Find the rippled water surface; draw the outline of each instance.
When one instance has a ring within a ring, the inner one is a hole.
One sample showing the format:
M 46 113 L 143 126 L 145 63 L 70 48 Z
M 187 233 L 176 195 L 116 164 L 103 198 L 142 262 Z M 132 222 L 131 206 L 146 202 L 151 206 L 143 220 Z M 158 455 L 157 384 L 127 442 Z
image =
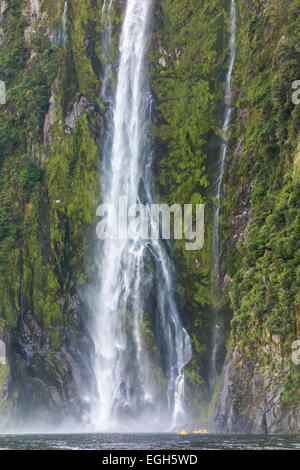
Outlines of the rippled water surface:
M 264 449 L 268 450 L 281 449 L 300 449 L 300 436 L 253 436 L 197 435 L 189 435 L 183 436 L 168 434 L 83 434 L 54 435 L 40 434 L 42 435 L 0 435 L 0 450 L 50 450 L 54 449 L 63 450 L 174 450 L 211 450 L 234 449 L 238 450 L 249 449 L 257 450 Z

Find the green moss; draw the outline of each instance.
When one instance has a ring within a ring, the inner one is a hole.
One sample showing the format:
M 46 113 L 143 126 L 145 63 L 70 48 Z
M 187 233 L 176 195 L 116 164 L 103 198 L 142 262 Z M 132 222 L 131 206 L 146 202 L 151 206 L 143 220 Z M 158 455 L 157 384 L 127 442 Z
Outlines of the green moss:
M 0 392 L 1 392 L 9 377 L 10 373 L 10 369 L 8 365 L 9 364 L 3 365 L 0 364 Z
M 258 370 L 264 370 L 265 365 L 271 365 L 271 370 L 283 370 L 283 364 L 273 363 L 272 349 L 264 353 L 261 348 L 269 343 L 273 334 L 279 335 L 282 361 L 290 361 L 291 344 L 297 337 L 297 297 L 299 290 L 299 278 L 297 274 L 299 246 L 298 190 L 297 166 L 300 118 L 299 107 L 293 105 L 291 98 L 291 84 L 299 72 L 299 53 L 295 41 L 295 35 L 299 34 L 299 3 L 293 1 L 284 9 L 283 4 L 274 0 L 270 2 L 257 1 L 255 7 L 239 3 L 239 20 L 238 48 L 234 78 L 234 88 L 236 92 L 236 120 L 232 126 L 232 139 L 228 156 L 227 183 L 223 206 L 222 227 L 224 236 L 222 247 L 224 263 L 223 267 L 233 279 L 230 289 L 230 296 L 233 318 L 231 323 L 232 333 L 228 349 L 238 346 L 243 352 L 245 362 L 259 364 Z M 295 406 L 298 402 L 299 377 L 292 365 L 283 383 L 283 402 L 289 406 Z M 249 231 L 246 238 L 237 243 L 233 237 L 232 215 L 242 214 L 246 207 L 251 210 L 249 217 Z M 242 392 L 247 390 L 246 382 L 241 388 Z M 277 381 L 282 380 L 281 374 Z
M 214 393 L 210 402 L 205 412 L 202 412 L 202 416 L 207 419 L 205 420 L 209 423 L 213 422 L 213 418 L 215 413 L 215 407 L 219 391 L 221 379 L 220 377 L 215 388 Z
M 176 269 L 175 274 L 176 291 L 179 308 L 183 314 L 185 325 L 190 333 L 195 358 L 186 368 L 188 395 L 187 402 L 194 402 L 195 407 L 199 410 L 201 400 L 207 400 L 204 381 L 205 371 L 205 358 L 209 345 L 212 310 L 211 287 L 212 196 L 211 190 L 215 175 L 214 163 L 217 157 L 217 147 L 219 142 L 220 124 L 219 104 L 223 94 L 223 80 L 221 75 L 226 53 L 223 38 L 227 28 L 226 21 L 227 14 L 222 1 L 204 1 L 200 3 L 196 0 L 161 0 L 155 9 L 154 33 L 152 37 L 150 59 L 150 79 L 156 105 L 152 129 L 155 141 L 155 155 L 156 191 L 160 200 L 169 204 L 205 204 L 205 242 L 203 250 L 196 252 L 186 251 L 184 241 L 177 241 L 171 254 Z
M 299 366 L 297 367 L 293 366 L 286 377 L 283 384 L 282 402 L 294 408 L 299 405 L 300 399 L 300 375 Z
M 4 389 L 7 385 L 7 382 L 10 376 L 10 369 L 8 364 L 2 365 L 0 363 L 0 417 L 1 417 L 6 413 L 8 412 L 11 404 L 7 396 L 3 393 Z
M 50 345 L 52 349 L 57 350 L 57 351 L 61 349 L 62 343 L 60 335 L 60 330 L 58 329 L 54 329 L 56 330 L 49 330 L 48 332 L 48 336 L 50 341 Z
M 100 199 L 98 169 L 100 158 L 98 144 L 102 129 L 98 128 L 99 116 L 95 117 L 95 112 L 104 113 L 104 108 L 98 97 L 101 84 L 99 69 L 99 46 L 87 50 L 84 46 L 85 38 L 91 34 L 95 44 L 100 44 L 101 32 L 99 28 L 101 9 L 95 7 L 95 2 L 72 2 L 70 11 L 69 40 L 67 48 L 52 46 L 48 36 L 50 31 L 60 19 L 64 2 L 54 2 L 44 1 L 41 6 L 42 15 L 34 21 L 31 34 L 23 34 L 28 25 L 23 14 L 24 1 L 14 0 L 10 5 L 5 21 L 5 40 L 1 46 L 0 69 L 0 79 L 5 80 L 7 87 L 7 105 L 1 106 L 0 121 L 0 290 L 0 331 L 5 324 L 5 332 L 15 341 L 21 317 L 25 321 L 29 338 L 36 320 L 41 333 L 41 354 L 36 356 L 30 364 L 30 375 L 59 388 L 66 380 L 65 371 L 57 354 L 65 344 L 63 330 L 77 328 L 74 313 L 70 311 L 68 302 L 78 290 L 78 285 L 84 286 L 87 282 L 91 265 L 88 259 L 93 240 L 96 208 Z M 12 397 L 12 401 L 21 402 L 32 399 L 27 397 L 31 384 L 27 365 L 13 350 L 15 369 L 14 381 L 11 388 L 21 395 Z M 88 108 L 71 131 L 66 132 L 65 119 L 78 92 L 91 100 Z M 51 94 L 55 102 L 54 123 L 49 132 L 49 138 L 44 139 L 43 128 Z M 36 403 L 47 403 L 50 398 L 46 385 L 35 385 Z M 80 335 L 77 330 L 73 335 L 73 347 L 77 348 Z
M 85 40 L 89 35 L 93 37 L 93 41 L 100 43 L 101 39 L 99 31 L 97 35 L 96 22 L 99 18 L 97 20 L 97 13 L 100 14 L 100 8 L 98 12 L 93 8 L 93 14 L 91 14 L 91 2 L 83 2 L 77 0 L 71 3 L 71 21 L 71 46 L 74 66 L 76 71 L 78 89 L 82 95 L 84 95 L 90 99 L 94 99 L 99 93 L 100 89 L 99 80 L 96 74 L 88 54 L 87 48 L 85 46 Z
M 144 345 L 146 349 L 152 353 L 156 351 L 155 340 L 155 338 L 149 314 L 145 313 L 144 316 L 142 325 L 141 329 L 141 333 Z

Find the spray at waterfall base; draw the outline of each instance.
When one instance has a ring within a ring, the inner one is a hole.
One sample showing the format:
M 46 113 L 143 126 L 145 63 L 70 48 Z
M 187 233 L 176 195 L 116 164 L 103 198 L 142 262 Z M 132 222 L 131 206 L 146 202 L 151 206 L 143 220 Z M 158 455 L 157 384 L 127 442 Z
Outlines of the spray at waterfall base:
M 116 204 L 101 204 L 97 210 L 97 216 L 101 218 L 96 230 L 97 235 L 104 245 L 105 252 L 105 243 L 111 243 L 118 247 L 123 245 L 123 253 L 127 252 L 126 245 L 134 247 L 140 245 L 143 251 L 148 244 L 157 243 L 155 250 L 162 249 L 171 240 L 182 240 L 187 251 L 201 250 L 204 245 L 204 235 L 205 231 L 204 222 L 205 208 L 203 204 L 188 204 L 184 205 L 176 204 L 169 206 L 165 204 L 129 204 L 127 196 L 121 196 Z M 184 415 L 183 408 L 179 407 L 178 419 L 163 426 L 161 421 L 155 427 L 148 430 L 165 431 L 171 430 L 176 434 L 195 432 L 188 426 L 188 431 L 177 426 L 187 426 L 188 417 Z M 118 416 L 117 425 L 109 425 L 110 431 L 121 430 L 128 432 L 128 426 L 122 426 L 123 418 L 132 422 L 132 430 L 145 430 L 145 421 L 143 417 L 141 429 L 134 419 L 129 406 L 126 404 L 121 413 L 117 411 Z M 131 295 L 135 296 L 135 289 L 132 285 L 129 289 L 130 293 L 125 306 L 124 315 L 135 318 L 136 312 L 140 312 L 138 322 L 142 322 L 143 310 L 139 305 L 131 304 Z M 192 357 L 191 344 L 183 327 L 183 348 L 187 351 L 185 357 L 182 361 L 182 367 L 188 364 Z M 115 307 L 111 295 L 107 300 L 107 308 L 114 317 L 121 307 L 118 303 Z M 132 338 L 128 331 L 127 323 L 127 339 L 123 354 L 127 355 L 132 346 L 131 341 L 135 343 L 136 335 Z M 178 375 L 179 389 L 184 388 L 183 367 Z M 160 328 L 172 329 L 172 322 L 165 319 Z M 144 291 L 138 303 L 148 303 Z M 127 363 L 132 371 L 135 367 L 135 358 L 131 355 L 132 363 Z M 134 270 L 144 256 L 138 257 L 134 261 Z M 102 342 L 100 346 L 104 347 L 100 356 L 107 353 Z M 101 422 L 99 429 L 109 429 Z M 150 403 L 146 403 L 145 410 L 146 415 Z M 109 422 L 116 412 L 112 411 L 112 415 L 108 416 Z M 117 393 L 119 402 L 122 395 L 121 391 Z M 201 430 L 196 432 L 206 434 L 207 430 Z M 118 261 L 123 264 L 122 256 Z M 147 268 L 147 256 L 144 261 Z M 122 347 L 118 352 L 122 354 Z M 145 368 L 147 362 L 145 354 Z M 112 393 L 116 393 L 117 386 Z M 145 414 L 140 410 L 141 416 Z M 175 307 L 170 304 L 170 309 Z M 111 327 L 107 334 L 111 333 Z M 109 376 L 115 372 L 111 371 Z

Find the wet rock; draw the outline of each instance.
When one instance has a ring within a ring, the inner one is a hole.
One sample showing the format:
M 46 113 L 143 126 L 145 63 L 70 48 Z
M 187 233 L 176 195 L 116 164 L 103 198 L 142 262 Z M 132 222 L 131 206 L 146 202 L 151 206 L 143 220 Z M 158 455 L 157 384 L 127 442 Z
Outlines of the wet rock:
M 87 51 L 88 55 L 89 58 L 92 59 L 94 55 L 93 41 L 93 37 L 91 36 L 87 36 L 84 41 L 84 46 Z
M 71 129 L 73 129 L 76 125 L 78 118 L 82 116 L 88 108 L 89 106 L 89 102 L 86 97 L 82 96 L 79 95 L 81 94 L 77 94 L 76 97 L 75 101 L 69 106 L 70 109 L 65 120 L 65 124 Z
M 230 286 L 233 280 L 228 273 L 226 273 L 223 280 L 222 285 L 222 291 L 224 292 L 228 292 Z
M 5 366 L 7 361 L 6 358 L 6 347 L 5 342 L 0 339 L 0 365 Z
M 128 423 L 128 421 L 134 420 L 134 415 L 132 410 L 129 404 L 119 404 L 116 409 L 116 415 L 119 420 Z
M 195 61 L 196 64 L 202 64 L 204 60 L 203 56 L 203 52 L 201 51 L 200 50 L 196 56 Z
M 32 16 L 37 15 L 37 17 L 40 13 L 40 7 L 39 0 L 30 0 L 30 6 L 31 14 Z
M 161 58 L 160 56 L 158 63 L 159 61 L 159 65 L 160 65 L 164 68 L 166 68 L 167 67 L 166 60 L 164 56 L 162 56 Z
M 58 423 L 70 416 L 75 419 L 81 419 L 82 409 L 87 407 L 82 398 L 84 389 L 90 388 L 91 372 L 88 366 L 91 362 L 90 353 L 90 341 L 80 322 L 80 316 L 79 311 L 81 307 L 79 299 L 74 294 L 58 299 L 58 303 L 64 311 L 66 325 L 57 328 L 41 326 L 31 312 L 25 310 L 23 319 L 18 328 L 18 336 L 14 338 L 10 350 L 10 361 L 12 365 L 12 374 L 13 380 L 10 386 L 13 390 L 18 390 L 19 394 L 15 404 L 14 419 L 20 419 L 22 423 L 34 423 L 37 418 L 40 423 L 44 420 L 50 425 Z M 59 343 L 53 343 L 52 338 L 58 338 Z
M 55 113 L 55 109 L 57 98 L 57 92 L 59 81 L 60 71 L 59 69 L 57 77 L 51 87 L 51 96 L 49 100 L 49 108 L 47 113 L 46 113 L 44 125 L 44 141 L 45 145 L 53 146 L 53 138 L 50 132 L 51 128 L 54 124 Z
M 6 0 L 0 0 L 0 46 L 4 39 L 4 15 L 8 7 L 8 1 Z
M 278 366 L 284 362 L 280 352 L 280 345 L 277 340 L 270 345 L 268 352 L 276 363 L 275 369 L 270 370 L 270 368 L 246 359 L 241 351 L 236 347 L 228 356 L 222 375 L 215 407 L 214 423 L 215 427 L 219 432 L 238 433 L 300 433 L 300 406 L 289 408 L 282 400 L 282 385 L 289 369 L 287 363 L 283 368 Z M 258 357 L 263 357 L 263 349 L 258 352 Z
M 66 134 L 71 134 L 77 123 L 78 119 L 84 115 L 86 111 L 90 111 L 94 119 L 94 124 L 89 120 L 89 125 L 91 130 L 98 145 L 100 145 L 102 136 L 103 136 L 104 124 L 102 116 L 98 107 L 96 103 L 90 101 L 85 97 L 77 93 L 75 98 L 67 107 L 65 122 L 66 126 L 65 131 Z
M 0 18 L 1 20 L 3 16 L 7 9 L 9 5 L 8 0 L 0 0 Z
M 1 319 L 0 320 L 0 414 L 1 424 L 5 423 L 10 413 L 11 409 L 11 403 L 9 399 L 9 386 L 11 378 L 10 372 L 10 368 L 8 363 L 7 354 L 7 348 L 4 329 Z

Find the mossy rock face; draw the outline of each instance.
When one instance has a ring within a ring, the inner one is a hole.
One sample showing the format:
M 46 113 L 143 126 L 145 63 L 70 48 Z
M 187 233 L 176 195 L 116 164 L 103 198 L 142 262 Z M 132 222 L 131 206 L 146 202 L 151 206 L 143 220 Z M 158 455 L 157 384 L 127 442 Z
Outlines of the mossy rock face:
M 9 391 L 16 410 L 27 409 L 29 419 L 34 408 L 52 403 L 50 408 L 59 415 L 61 408 L 78 415 L 80 406 L 79 392 L 83 357 L 82 345 L 88 342 L 82 319 L 86 313 L 78 296 L 79 289 L 86 285 L 93 266 L 90 256 L 93 243 L 96 208 L 100 199 L 98 168 L 101 156 L 100 146 L 102 137 L 105 111 L 98 97 L 101 86 L 101 58 L 98 45 L 101 40 L 100 20 L 101 10 L 97 2 L 69 2 L 67 33 L 69 37 L 65 48 L 50 42 L 55 23 L 60 25 L 64 2 L 41 2 L 39 14 L 31 12 L 27 1 L 17 0 L 9 4 L 3 15 L 4 39 L 1 47 L 0 78 L 7 84 L 7 103 L 0 115 L 0 197 L 1 205 L 0 228 L 0 318 L 7 326 L 10 346 L 8 352 L 12 367 Z M 85 48 L 87 35 L 91 44 L 90 48 Z
M 292 1 L 288 5 L 274 0 L 265 5 L 263 1 L 239 3 L 238 28 L 238 46 L 233 85 L 236 96 L 236 119 L 232 126 L 232 137 L 228 160 L 222 220 L 223 235 L 223 270 L 230 276 L 229 292 L 233 317 L 231 324 L 232 333 L 228 350 L 239 351 L 239 360 L 231 359 L 231 380 L 238 383 L 241 373 L 253 377 L 273 376 L 273 392 L 266 393 L 264 386 L 257 390 L 241 379 L 239 392 L 227 391 L 236 405 L 231 432 L 239 428 L 239 417 L 249 418 L 252 427 L 264 432 L 266 427 L 268 432 L 299 432 L 299 376 L 291 362 L 292 344 L 298 338 L 297 323 L 299 292 L 299 280 L 298 271 L 300 247 L 299 226 L 299 186 L 297 177 L 299 140 L 300 108 L 292 103 L 292 85 L 295 76 L 299 77 L 299 50 L 294 39 L 299 32 L 300 2 Z M 220 386 L 220 401 L 225 389 Z M 259 417 L 259 410 L 263 411 L 263 419 Z
M 9 398 L 9 386 L 11 377 L 9 364 L 7 358 L 7 346 L 5 342 L 7 335 L 7 329 L 5 326 L 5 322 L 0 318 L 0 418 L 1 422 L 5 422 L 8 418 L 11 411 L 11 406 L 12 404 Z
M 265 5 L 264 1 L 238 3 L 238 48 L 233 80 L 235 112 L 231 128 L 221 212 L 221 266 L 220 279 L 223 291 L 217 307 L 224 332 L 224 341 L 230 336 L 228 351 L 236 345 L 244 351 L 245 359 L 251 364 L 258 360 L 262 371 L 272 359 L 272 349 L 268 348 L 269 336 L 280 335 L 284 360 L 290 361 L 291 345 L 297 337 L 297 320 L 299 300 L 298 270 L 299 230 L 298 198 L 299 108 L 292 103 L 292 83 L 299 74 L 299 52 L 293 31 L 298 31 L 299 6 L 297 1 L 291 1 L 287 9 L 281 2 L 274 0 Z M 176 284 L 179 305 L 192 338 L 195 360 L 186 369 L 188 389 L 207 379 L 207 368 L 201 366 L 202 361 L 207 364 L 210 345 L 209 335 L 212 309 L 210 260 L 212 223 L 210 189 L 214 179 L 222 114 L 221 107 L 225 71 L 227 64 L 227 44 L 229 20 L 227 5 L 222 2 L 178 2 L 162 0 L 155 10 L 150 59 L 150 78 L 156 105 L 153 129 L 156 147 L 156 173 L 157 191 L 161 199 L 171 204 L 176 203 L 200 202 L 206 205 L 206 235 L 204 249 L 196 257 L 194 253 L 186 253 L 182 244 L 176 242 L 173 257 L 176 270 Z M 282 384 L 284 388 L 283 402 L 295 406 L 292 395 L 297 396 L 298 375 L 293 372 L 289 374 Z M 195 394 L 203 400 L 202 384 Z
M 8 412 L 9 412 L 10 406 L 11 405 L 8 399 L 8 386 L 10 374 L 10 369 L 8 364 L 6 364 L 0 363 L 0 417 L 1 419 L 5 418 Z
M 7 84 L 7 104 L 0 109 L 0 333 L 6 340 L 10 370 L 6 364 L 0 371 L 5 410 L 11 402 L 17 411 L 26 408 L 30 417 L 37 403 L 59 416 L 61 410 L 80 415 L 78 391 L 89 374 L 86 369 L 89 339 L 83 321 L 87 313 L 78 295 L 95 273 L 92 256 L 96 207 L 101 199 L 98 172 L 107 110 L 99 98 L 105 61 L 101 44 L 101 1 L 69 1 L 66 47 L 51 41 L 53 31 L 60 28 L 64 1 L 42 1 L 39 12 L 32 12 L 28 0 L 13 0 L 0 18 L 4 34 L 1 45 L 0 78 Z M 240 350 L 244 358 L 232 362 L 233 379 L 245 372 L 242 394 L 229 397 L 229 408 L 242 415 L 247 406 L 245 398 L 250 374 L 263 376 L 268 365 L 274 374 L 279 369 L 282 408 L 288 417 L 298 412 L 299 373 L 290 365 L 291 345 L 299 333 L 300 278 L 299 153 L 300 107 L 291 102 L 291 83 L 300 77 L 299 34 L 299 1 L 250 1 L 238 2 L 238 48 L 233 81 L 235 110 L 230 139 L 221 214 L 221 281 L 223 293 L 217 305 L 224 330 L 224 342 L 231 333 L 227 351 Z M 219 150 L 229 26 L 228 2 L 216 0 L 155 0 L 150 42 L 149 76 L 154 99 L 152 134 L 154 138 L 156 194 L 161 202 L 205 204 L 205 246 L 199 253 L 187 252 L 183 242 L 177 241 L 172 250 L 177 300 L 184 324 L 191 335 L 194 357 L 186 369 L 186 398 L 199 417 L 208 401 L 208 361 L 213 304 L 211 290 L 211 255 L 212 211 L 211 188 L 216 176 L 216 162 Z M 112 12 L 112 82 L 114 87 L 118 52 L 118 41 L 124 8 L 123 0 L 114 0 Z M 146 315 L 143 330 L 145 344 L 155 359 L 155 345 L 151 323 Z M 280 337 L 282 363 L 273 358 L 280 353 L 269 344 Z M 163 375 L 154 360 L 153 367 L 156 383 L 163 383 Z M 259 399 L 264 406 L 262 389 Z
M 219 136 L 221 121 L 220 103 L 222 99 L 223 89 L 222 69 L 227 55 L 224 38 L 227 34 L 227 12 L 222 1 L 204 1 L 200 3 L 196 0 L 182 1 L 163 0 L 156 3 L 154 14 L 150 56 L 150 80 L 155 102 L 155 109 L 152 129 L 154 137 L 156 158 L 155 162 L 156 190 L 160 200 L 169 204 L 205 204 L 205 247 L 199 252 L 186 251 L 184 241 L 175 242 L 172 258 L 175 268 L 175 277 L 177 301 L 186 327 L 191 337 L 194 354 L 194 359 L 186 368 L 186 389 L 187 403 L 193 404 L 190 408 L 200 414 L 200 403 L 209 400 L 208 385 L 208 369 L 212 322 L 211 275 L 212 193 L 211 189 L 216 173 L 216 161 L 220 144 Z M 225 297 L 223 304 L 228 302 Z

